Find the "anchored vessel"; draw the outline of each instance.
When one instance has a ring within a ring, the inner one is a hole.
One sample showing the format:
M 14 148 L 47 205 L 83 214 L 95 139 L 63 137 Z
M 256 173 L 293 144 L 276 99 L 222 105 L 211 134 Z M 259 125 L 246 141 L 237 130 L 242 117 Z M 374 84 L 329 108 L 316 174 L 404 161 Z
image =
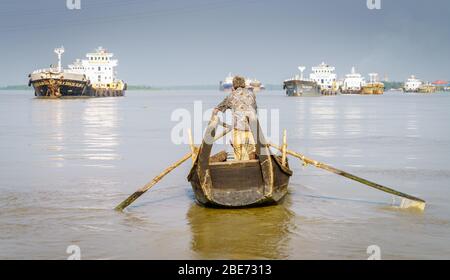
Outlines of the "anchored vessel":
M 77 60 L 66 69 L 62 68 L 61 59 L 65 49 L 61 47 L 54 50 L 58 57 L 58 63 L 57 67 L 52 66 L 46 69 L 40 69 L 35 71 L 29 75 L 29 86 L 33 86 L 35 92 L 35 96 L 39 97 L 48 98 L 75 97 L 94 97 L 123 96 L 127 87 L 126 83 L 121 80 L 116 79 L 115 67 L 118 65 L 118 60 L 112 59 L 113 54 L 108 52 L 102 47 L 97 48 L 95 52 L 87 54 L 85 60 Z
M 403 91 L 407 93 L 434 93 L 437 91 L 438 87 L 434 84 L 429 83 L 425 83 L 419 79 L 418 79 L 413 75 L 405 82 L 404 86 Z
M 369 83 L 368 83 L 363 86 L 362 85 L 361 94 L 370 95 L 380 95 L 384 94 L 384 91 L 385 87 L 384 83 L 378 81 L 378 74 L 376 73 L 370 73 L 369 75 L 370 79 Z
M 363 86 L 366 84 L 365 79 L 361 74 L 357 73 L 356 72 L 355 67 L 352 67 L 351 72 L 350 74 L 347 74 L 343 82 L 342 89 L 342 94 L 361 94 Z
M 421 93 L 435 93 L 437 91 L 437 87 L 434 85 L 430 83 L 426 83 L 419 87 L 419 88 L 418 92 Z
M 259 80 L 255 79 L 246 79 L 246 83 L 247 87 L 251 88 L 257 91 L 264 90 L 265 88 L 265 86 Z
M 301 74 L 294 77 L 290 79 L 284 81 L 283 87 L 286 91 L 286 96 L 297 96 L 295 97 L 302 96 L 321 96 L 321 91 L 319 86 L 316 81 L 308 80 L 304 79 L 303 73 L 306 68 L 307 67 L 301 66 L 297 68 L 300 70 Z
M 334 95 L 338 93 L 338 85 L 337 76 L 335 72 L 335 67 L 329 65 L 323 62 L 321 64 L 315 67 L 312 67 L 312 72 L 310 75 L 310 79 L 318 84 L 320 88 L 323 95 Z
M 408 78 L 404 85 L 403 91 L 408 93 L 411 92 L 419 92 L 419 88 L 423 85 L 423 82 L 419 79 L 418 79 L 413 75 L 409 78 Z
M 206 206 L 232 208 L 257 206 L 276 203 L 283 199 L 287 192 L 290 177 L 292 176 L 292 172 L 289 168 L 287 161 L 283 164 L 280 158 L 272 154 L 262 135 L 260 133 L 256 140 L 256 159 L 245 161 L 228 161 L 225 153 L 224 157 L 217 156 L 211 157 L 211 152 L 213 144 L 208 141 L 209 137 L 205 137 L 199 151 L 189 175 L 188 180 L 191 184 L 197 200 L 200 203 Z M 218 117 L 210 122 L 205 135 L 209 135 L 214 138 L 216 130 L 218 126 Z M 261 130 L 258 123 L 257 128 L 252 128 L 253 135 L 257 136 Z

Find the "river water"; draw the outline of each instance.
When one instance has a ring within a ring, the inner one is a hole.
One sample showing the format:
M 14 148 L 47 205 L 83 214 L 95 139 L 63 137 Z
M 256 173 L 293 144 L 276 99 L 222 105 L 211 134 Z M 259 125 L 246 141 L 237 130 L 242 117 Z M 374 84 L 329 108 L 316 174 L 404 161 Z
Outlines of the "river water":
M 112 210 L 122 200 L 189 151 L 188 145 L 175 145 L 171 137 L 172 130 L 177 123 L 170 118 L 176 109 L 184 108 L 194 114 L 194 101 L 202 101 L 203 111 L 219 103 L 225 94 L 214 91 L 131 91 L 123 98 L 52 100 L 35 100 L 31 91 L 0 92 L 0 259 L 66 259 L 68 246 L 77 245 L 84 259 L 368 259 L 367 247 L 373 245 L 379 246 L 382 259 L 450 259 L 450 94 L 423 95 L 391 93 L 380 96 L 334 96 L 314 98 L 288 98 L 280 91 L 267 91 L 258 94 L 259 108 L 278 111 L 280 129 L 287 128 L 289 148 L 363 177 L 424 199 L 428 202 L 426 212 L 397 209 L 391 196 L 310 166 L 304 167 L 295 158 L 290 161 L 294 173 L 287 198 L 281 205 L 243 210 L 206 209 L 195 203 L 193 193 L 186 179 L 191 163 L 187 162 L 165 178 L 122 214 Z

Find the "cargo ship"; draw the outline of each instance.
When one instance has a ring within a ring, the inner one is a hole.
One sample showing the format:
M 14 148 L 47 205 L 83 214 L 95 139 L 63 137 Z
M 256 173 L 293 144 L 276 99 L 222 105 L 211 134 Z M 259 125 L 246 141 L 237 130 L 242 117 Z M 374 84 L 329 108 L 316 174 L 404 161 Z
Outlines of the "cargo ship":
M 322 96 L 320 87 L 317 82 L 310 80 L 305 79 L 303 73 L 306 68 L 307 67 L 301 66 L 297 68 L 300 70 L 300 75 L 296 75 L 292 78 L 284 81 L 283 87 L 286 91 L 287 96 L 295 97 L 299 97 L 304 96 L 302 97 Z
M 436 93 L 437 91 L 437 87 L 430 83 L 426 83 L 422 85 L 421 85 L 418 90 L 419 93 Z
M 127 88 L 127 84 L 121 80 L 116 79 L 116 73 L 115 68 L 118 64 L 118 60 L 112 59 L 114 55 L 108 52 L 102 47 L 97 48 L 94 52 L 86 54 L 87 59 L 81 60 L 77 60 L 66 69 L 62 68 L 62 55 L 65 51 L 63 47 L 54 50 L 58 57 L 58 63 L 56 67 L 51 64 L 50 68 L 36 70 L 29 75 L 29 86 L 33 86 L 35 96 L 41 98 L 90 97 L 103 97 L 124 96 L 125 92 Z
M 362 90 L 362 89 L 365 85 L 366 84 L 365 79 L 361 74 L 357 73 L 355 67 L 353 67 L 352 66 L 351 73 L 346 75 L 345 79 L 344 79 L 341 91 L 342 94 L 361 94 Z
M 385 87 L 384 83 L 378 81 L 378 74 L 376 73 L 370 73 L 369 75 L 370 79 L 369 83 L 365 84 L 361 89 L 361 94 L 366 95 L 380 95 L 384 94 L 385 88 Z
M 335 67 L 329 65 L 323 62 L 321 64 L 312 68 L 312 72 L 310 75 L 310 80 L 318 84 L 320 88 L 322 95 L 336 95 L 339 91 L 339 87 L 337 79 L 337 75 L 335 72 Z
M 403 91 L 406 93 L 412 93 L 419 92 L 420 87 L 424 84 L 423 83 L 420 79 L 417 79 L 413 74 L 411 77 L 407 79 L 407 80 L 404 84 Z

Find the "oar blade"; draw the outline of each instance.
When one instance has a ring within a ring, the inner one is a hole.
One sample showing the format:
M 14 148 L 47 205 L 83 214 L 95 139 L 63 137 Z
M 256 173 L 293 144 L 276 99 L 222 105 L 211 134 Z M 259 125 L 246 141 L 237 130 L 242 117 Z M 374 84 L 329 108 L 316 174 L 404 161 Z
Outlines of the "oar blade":
M 405 209 L 417 209 L 421 211 L 424 211 L 426 206 L 426 203 L 424 202 L 416 201 L 404 198 L 403 197 L 400 206 L 400 208 Z

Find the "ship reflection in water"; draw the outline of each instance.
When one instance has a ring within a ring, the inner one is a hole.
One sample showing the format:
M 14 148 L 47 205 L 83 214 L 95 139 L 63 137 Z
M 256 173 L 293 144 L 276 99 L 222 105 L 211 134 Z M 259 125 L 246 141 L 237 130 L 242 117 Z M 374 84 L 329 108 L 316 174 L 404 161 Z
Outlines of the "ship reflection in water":
M 295 214 L 289 210 L 289 200 L 288 198 L 280 205 L 249 209 L 214 209 L 206 208 L 196 204 L 191 206 L 187 215 L 187 219 L 191 228 L 192 238 L 191 245 L 192 251 L 198 254 L 198 258 L 205 259 L 284 259 L 289 256 L 289 245 L 290 229 L 293 225 L 292 220 Z
M 107 98 L 103 99 L 94 99 L 84 100 L 80 99 L 66 100 L 56 100 L 34 99 L 32 115 L 33 121 L 41 128 L 40 132 L 41 136 L 35 144 L 48 150 L 49 163 L 61 168 L 68 167 L 73 165 L 89 167 L 97 167 L 110 168 L 114 167 L 113 162 L 119 158 L 117 151 L 119 145 L 118 130 L 118 120 L 117 107 L 119 100 L 116 98 Z

